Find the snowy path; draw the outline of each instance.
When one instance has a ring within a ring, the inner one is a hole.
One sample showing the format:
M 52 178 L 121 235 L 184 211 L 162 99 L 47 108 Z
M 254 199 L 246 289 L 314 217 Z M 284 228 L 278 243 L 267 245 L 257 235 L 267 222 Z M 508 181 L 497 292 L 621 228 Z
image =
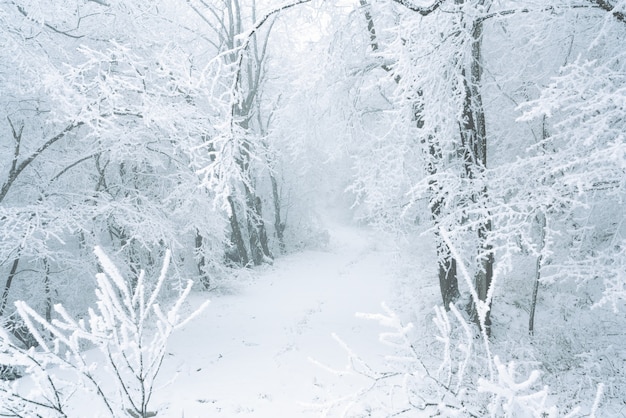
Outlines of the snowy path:
M 380 329 L 377 324 L 355 317 L 355 312 L 379 312 L 381 302 L 390 297 L 388 255 L 380 249 L 372 235 L 364 230 L 333 225 L 327 251 L 308 251 L 278 259 L 274 265 L 257 273 L 258 277 L 236 294 L 211 296 L 212 302 L 202 316 L 179 332 L 171 343 L 170 355 L 164 364 L 163 375 L 179 372 L 175 382 L 155 394 L 154 406 L 168 408 L 158 416 L 183 417 L 243 416 L 269 418 L 317 416 L 313 411 L 306 412 L 302 403 L 312 402 L 316 394 L 324 390 L 342 390 L 333 386 L 339 379 L 309 361 L 309 356 L 336 368 L 345 367 L 347 356 L 330 335 L 334 332 L 360 353 L 375 353 L 379 348 L 377 340 Z

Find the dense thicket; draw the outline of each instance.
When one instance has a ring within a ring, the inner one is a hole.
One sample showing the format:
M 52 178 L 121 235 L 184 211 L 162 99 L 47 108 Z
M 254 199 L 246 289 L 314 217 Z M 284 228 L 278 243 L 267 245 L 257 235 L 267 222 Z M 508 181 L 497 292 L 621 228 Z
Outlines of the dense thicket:
M 269 8 L 258 9 L 254 2 L 225 1 L 188 3 L 88 2 L 77 1 L 42 4 L 35 2 L 13 2 L 2 5 L 2 118 L 1 225 L 0 263 L 5 281 L 0 307 L 0 313 L 9 315 L 14 298 L 25 298 L 49 312 L 53 303 L 73 298 L 75 306 L 92 285 L 76 278 L 93 273 L 96 265 L 90 249 L 99 244 L 136 273 L 140 267 L 150 271 L 166 247 L 172 249 L 177 275 L 200 279 L 207 289 L 225 266 L 256 264 L 271 260 L 273 253 L 285 252 L 285 206 L 280 161 L 267 133 L 277 97 L 265 98 L 268 40 L 276 13 L 263 26 L 246 35 Z
M 554 2 L 544 5 L 478 1 L 436 2 L 426 8 L 410 2 L 398 2 L 402 7 L 382 2 L 362 3 L 361 17 L 370 30 L 363 35 L 362 46 L 376 62 L 360 66 L 370 77 L 369 88 L 359 90 L 363 118 L 357 136 L 369 143 L 356 149 L 354 187 L 363 204 L 365 218 L 407 231 L 417 218 L 430 224 L 439 249 L 440 278 L 445 305 L 459 296 L 454 272 L 458 263 L 463 263 L 474 276 L 474 287 L 480 300 L 488 302 L 487 290 L 494 268 L 502 274 L 515 268 L 514 257 L 521 252 L 537 259 L 537 277 L 545 281 L 565 279 L 600 281 L 605 290 L 596 303 L 617 303 L 616 284 L 622 276 L 619 258 L 624 246 L 624 54 L 621 42 L 626 32 L 617 4 L 611 13 L 592 2 L 577 4 Z M 451 243 L 464 258 L 454 261 L 445 247 Z M 448 233 L 451 242 L 447 244 L 439 237 L 441 228 Z

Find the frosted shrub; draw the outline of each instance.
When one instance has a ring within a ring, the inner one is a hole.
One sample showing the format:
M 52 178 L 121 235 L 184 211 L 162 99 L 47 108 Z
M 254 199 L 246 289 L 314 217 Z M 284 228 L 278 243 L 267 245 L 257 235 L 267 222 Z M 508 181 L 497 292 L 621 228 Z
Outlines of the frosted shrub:
M 155 382 L 163 360 L 168 340 L 174 330 L 186 324 L 206 307 L 209 301 L 183 320 L 180 315 L 181 308 L 191 289 L 193 282 L 189 281 L 177 300 L 167 311 L 163 310 L 157 300 L 164 283 L 170 259 L 169 250 L 166 254 L 159 277 L 151 286 L 147 281 L 142 270 L 133 287 L 130 281 L 123 278 L 116 267 L 100 248 L 96 247 L 95 252 L 104 272 L 97 275 L 96 309 L 89 309 L 87 318 L 76 321 L 68 313 L 62 305 L 56 305 L 55 310 L 61 318 L 48 322 L 23 302 L 16 302 L 18 310 L 43 352 L 11 349 L 7 351 L 23 363 L 42 365 L 53 363 L 69 369 L 80 376 L 88 389 L 100 399 L 112 417 L 144 418 L 156 415 L 149 407 Z M 4 390 L 5 398 L 11 398 L 19 411 L 19 402 L 31 407 L 56 411 L 59 416 L 64 416 L 59 387 L 55 386 L 57 380 L 54 376 L 46 374 L 33 377 L 37 384 L 48 383 L 44 391 L 40 390 L 27 395 L 20 395 L 18 390 Z M 89 360 L 83 347 L 96 346 L 99 350 L 108 376 L 95 371 L 97 364 Z M 42 329 L 53 337 L 52 342 L 45 338 Z M 33 416 L 25 411 L 24 416 Z M 46 367 L 38 367 L 44 371 Z
M 532 417 L 543 418 L 580 416 L 582 408 L 576 408 L 565 414 L 550 403 L 548 386 L 539 386 L 540 372 L 534 369 L 525 377 L 523 373 L 518 373 L 514 362 L 504 363 L 496 356 L 491 357 L 490 347 L 479 348 L 475 346 L 475 332 L 455 306 L 451 304 L 449 313 L 440 307 L 436 307 L 434 320 L 437 330 L 436 339 L 441 345 L 439 363 L 424 359 L 424 355 L 413 345 L 412 324 L 404 324 L 394 312 L 383 304 L 384 314 L 356 314 L 363 318 L 377 321 L 390 330 L 380 334 L 380 341 L 393 351 L 385 359 L 384 369 L 375 370 L 338 337 L 334 337 L 348 354 L 349 362 L 345 369 L 338 371 L 317 363 L 338 376 L 350 375 L 366 379 L 365 383 L 349 394 L 315 405 L 326 416 L 350 417 L 426 416 L 465 417 Z M 603 393 L 601 384 L 590 416 L 594 416 Z
M 466 323 L 467 337 L 463 343 L 455 347 L 451 337 L 452 325 L 447 313 L 438 307 L 435 323 L 439 329 L 437 340 L 442 343 L 443 360 L 438 370 L 432 370 L 423 362 L 422 357 L 411 341 L 412 324 L 403 324 L 401 320 L 393 311 L 383 304 L 384 314 L 357 314 L 357 316 L 378 322 L 390 330 L 380 334 L 379 341 L 393 352 L 386 356 L 384 370 L 376 370 L 369 365 L 346 344 L 335 336 L 337 340 L 348 355 L 349 361 L 344 371 L 336 371 L 324 366 L 335 374 L 361 376 L 368 382 L 353 393 L 317 406 L 323 411 L 324 416 L 356 417 L 367 416 L 381 417 L 410 415 L 420 411 L 429 416 L 436 414 L 466 416 L 480 416 L 475 406 L 466 404 L 466 372 L 473 346 L 473 335 Z M 461 315 L 454 307 L 457 317 Z
M 537 390 L 533 389 L 539 379 L 540 375 L 539 371 L 533 370 L 527 378 L 519 382 L 516 381 L 516 366 L 514 362 L 504 365 L 496 355 L 493 360 L 497 373 L 497 380 L 491 381 L 486 379 L 480 378 L 478 382 L 478 391 L 492 394 L 492 400 L 489 406 L 491 416 L 522 417 L 528 416 L 539 417 L 554 417 L 558 416 L 558 412 L 556 408 L 546 406 L 548 391 L 547 387 Z
M 0 364 L 4 372 L 0 381 L 0 416 L 31 417 L 66 417 L 64 406 L 67 400 L 62 389 L 66 386 L 63 382 L 54 381 L 46 369 L 50 366 L 58 365 L 54 358 L 34 351 L 34 349 L 26 350 L 12 343 L 11 339 L 6 331 L 0 328 Z M 29 384 L 34 383 L 33 388 L 26 394 L 19 383 Z M 26 373 L 30 378 L 28 382 L 20 382 L 11 380 L 20 377 Z

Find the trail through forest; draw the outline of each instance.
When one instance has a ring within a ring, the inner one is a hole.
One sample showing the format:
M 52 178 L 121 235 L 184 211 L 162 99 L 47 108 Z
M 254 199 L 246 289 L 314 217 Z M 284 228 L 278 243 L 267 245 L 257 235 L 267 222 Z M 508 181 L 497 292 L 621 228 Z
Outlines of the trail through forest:
M 309 406 L 319 396 L 330 394 L 346 394 L 358 387 L 356 382 L 335 377 L 312 359 L 335 369 L 345 368 L 348 356 L 345 351 L 332 336 L 333 332 L 360 354 L 376 362 L 380 327 L 377 323 L 355 317 L 356 312 L 379 312 L 381 303 L 391 296 L 390 282 L 389 255 L 372 231 L 355 227 L 333 224 L 328 226 L 328 243 L 318 250 L 310 250 L 280 258 L 271 266 L 252 272 L 249 277 L 241 277 L 240 285 L 209 296 L 212 302 L 203 314 L 174 336 L 162 375 L 167 376 L 178 374 L 174 382 L 156 393 L 155 406 L 165 407 L 169 417 L 245 416 L 264 417 L 286 417 L 319 416 L 319 412 Z
M 0 4 L 0 416 L 113 417 L 319 417 L 313 404 L 341 398 L 327 416 L 339 416 L 353 399 L 350 416 L 590 416 L 626 417 L 626 0 L 549 1 L 431 0 L 320 0 L 54 1 L 11 0 Z M 309 359 L 341 370 L 351 359 L 348 346 L 379 374 L 332 373 Z M 213 302 L 193 322 L 184 323 L 181 307 L 190 313 L 208 298 Z M 489 314 L 491 339 L 470 323 Z M 384 313 L 383 300 L 392 309 L 368 322 L 354 313 Z M 197 294 L 179 293 L 187 279 L 196 280 Z M 394 237 L 348 222 L 355 218 Z

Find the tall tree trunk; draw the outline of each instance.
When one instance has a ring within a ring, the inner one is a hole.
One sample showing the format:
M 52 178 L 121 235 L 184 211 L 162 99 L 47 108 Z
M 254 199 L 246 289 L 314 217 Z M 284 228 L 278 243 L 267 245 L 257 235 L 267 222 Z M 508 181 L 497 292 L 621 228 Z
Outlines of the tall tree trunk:
M 481 20 L 474 20 L 471 26 L 471 60 L 468 77 L 464 68 L 462 75 L 465 91 L 463 110 L 463 121 L 461 131 L 461 138 L 465 171 L 466 176 L 472 179 L 487 167 L 487 142 L 485 116 L 480 89 L 482 81 L 482 42 L 483 24 Z M 492 225 L 488 215 L 480 214 L 477 230 L 479 265 L 474 278 L 474 285 L 479 301 L 489 303 L 482 319 L 475 301 L 471 302 L 470 311 L 476 323 L 489 334 L 491 325 L 490 314 L 491 303 L 488 299 L 488 293 L 493 277 L 493 267 L 494 261 L 493 250 L 488 240 L 492 229 Z M 487 199 L 487 191 L 486 186 L 471 197 L 475 204 Z M 483 5 L 485 1 L 480 1 L 478 5 Z
M 268 238 L 265 225 L 262 214 L 262 203 L 260 198 L 254 194 L 252 190 L 246 185 L 244 185 L 246 197 L 246 222 L 248 233 L 250 251 L 253 263 L 256 265 L 260 265 L 265 261 L 273 258 L 269 248 Z
M 254 204 L 255 210 L 255 215 L 257 215 L 257 227 L 259 231 L 259 237 L 262 250 L 266 260 L 269 259 L 273 259 L 273 256 L 269 248 L 268 238 L 262 211 L 262 202 L 260 197 L 256 196 Z
M 248 233 L 249 245 L 251 257 L 254 265 L 261 265 L 263 262 L 263 253 L 259 230 L 257 227 L 257 222 L 258 216 L 256 213 L 254 201 L 255 199 L 250 190 L 245 185 L 246 189 L 246 222 Z
M 466 22 L 467 16 L 462 7 L 466 4 L 467 0 L 452 0 L 459 8 L 459 35 L 463 30 L 470 29 L 471 35 L 469 77 L 463 60 L 457 61 L 461 66 L 461 75 L 464 87 L 464 99 L 461 111 L 462 119 L 460 126 L 461 145 L 463 164 L 466 177 L 471 180 L 477 172 L 483 171 L 487 164 L 487 145 L 485 119 L 480 90 L 482 79 L 482 60 L 481 56 L 483 21 L 479 18 L 475 18 L 470 22 Z M 472 301 L 468 307 L 478 324 L 485 327 L 485 332 L 490 333 L 490 305 L 481 319 L 475 302 L 491 303 L 488 299 L 488 292 L 492 283 L 494 258 L 492 249 L 488 239 L 492 228 L 489 216 L 483 214 L 479 220 L 477 231 L 477 249 L 480 262 L 475 277 L 475 288 L 479 301 Z M 429 6 L 417 6 L 406 0 L 393 0 L 405 7 L 426 17 L 437 10 L 446 0 L 433 0 Z M 438 249 L 444 253 L 443 262 L 440 266 L 440 279 L 445 283 L 447 279 L 455 271 L 455 264 L 453 260 L 445 257 L 446 248 L 442 245 L 438 245 Z M 484 188 L 479 192 L 474 194 L 471 198 L 475 203 L 486 199 L 488 189 Z M 491 0 L 478 0 L 471 8 L 489 9 L 485 4 Z M 438 202 L 431 202 L 431 208 L 436 208 Z M 370 29 L 370 42 L 372 32 Z M 437 212 L 432 215 L 437 216 Z
M 458 284 L 456 260 L 452 256 L 450 250 L 437 231 L 441 215 L 441 208 L 444 203 L 442 197 L 438 196 L 439 187 L 436 180 L 430 180 L 429 185 L 431 190 L 430 205 L 432 219 L 435 225 L 435 239 L 437 250 L 438 280 L 445 310 L 450 310 L 450 304 L 455 302 L 460 296 Z M 367 0 L 359 0 L 360 5 L 366 22 L 370 40 L 370 47 L 373 53 L 379 51 L 379 46 L 374 22 L 371 11 L 371 7 Z M 427 169 L 430 176 L 435 176 L 437 172 L 437 162 L 442 161 L 442 152 L 434 137 L 428 137 L 429 161 Z M 418 129 L 424 128 L 423 105 L 415 104 L 413 111 L 413 119 Z M 380 67 L 388 72 L 393 69 L 384 62 Z M 397 84 L 401 81 L 400 76 L 396 75 L 394 80 Z M 418 97 L 422 96 L 422 92 L 417 92 Z
M 460 296 L 458 285 L 457 270 L 456 261 L 452 255 L 448 246 L 440 236 L 438 229 L 439 206 L 441 205 L 442 201 L 438 201 L 431 203 L 431 214 L 435 224 L 435 241 L 437 248 L 438 272 L 439 284 L 443 303 L 445 310 L 450 310 L 450 304 L 456 302 Z
M 241 226 L 238 220 L 237 213 L 237 209 L 232 196 L 228 196 L 227 200 L 229 204 L 231 212 L 229 219 L 230 224 L 231 228 L 232 238 L 231 240 L 235 247 L 237 252 L 236 257 L 241 264 L 245 266 L 249 264 L 249 260 L 248 253 L 243 236 Z
M 538 290 L 541 277 L 542 253 L 545 246 L 545 238 L 546 218 L 545 213 L 541 212 L 537 214 L 536 218 L 539 228 L 539 255 L 537 256 L 535 277 L 531 299 L 529 319 L 529 334 L 533 336 L 534 330 L 534 322 L 536 306 L 538 294 Z
M 458 285 L 457 270 L 456 261 L 452 255 L 450 249 L 438 233 L 441 214 L 441 208 L 444 204 L 443 197 L 439 196 L 439 187 L 436 180 L 432 179 L 429 184 L 431 190 L 430 205 L 432 218 L 435 225 L 435 242 L 437 250 L 438 274 L 440 290 L 442 295 L 443 305 L 446 310 L 450 310 L 450 304 L 456 302 L 460 296 Z M 436 162 L 442 161 L 442 153 L 434 138 L 428 138 L 429 144 L 429 156 L 430 160 L 427 167 L 428 172 L 431 177 L 437 174 Z M 423 127 L 423 122 L 420 115 L 416 112 L 415 114 L 418 128 Z
M 274 208 L 274 225 L 276 233 L 277 238 L 279 243 L 279 249 L 281 254 L 285 254 L 286 248 L 284 237 L 284 231 L 286 226 L 281 217 L 281 202 L 280 195 L 278 187 L 278 183 L 274 174 L 270 172 L 270 177 L 272 188 L 272 192 Z
M 248 234 L 249 246 L 251 261 L 256 265 L 260 265 L 265 261 L 273 258 L 269 248 L 269 243 L 264 220 L 262 214 L 262 203 L 259 197 L 255 193 L 252 187 L 253 181 L 250 175 L 251 144 L 247 138 L 243 142 L 241 154 L 238 161 L 239 168 L 242 174 L 246 179 L 243 183 L 245 197 L 244 201 L 245 205 L 244 215 Z M 236 107 L 236 113 L 240 119 L 237 123 L 244 132 L 248 132 L 250 128 L 249 123 L 251 98 L 245 101 Z

